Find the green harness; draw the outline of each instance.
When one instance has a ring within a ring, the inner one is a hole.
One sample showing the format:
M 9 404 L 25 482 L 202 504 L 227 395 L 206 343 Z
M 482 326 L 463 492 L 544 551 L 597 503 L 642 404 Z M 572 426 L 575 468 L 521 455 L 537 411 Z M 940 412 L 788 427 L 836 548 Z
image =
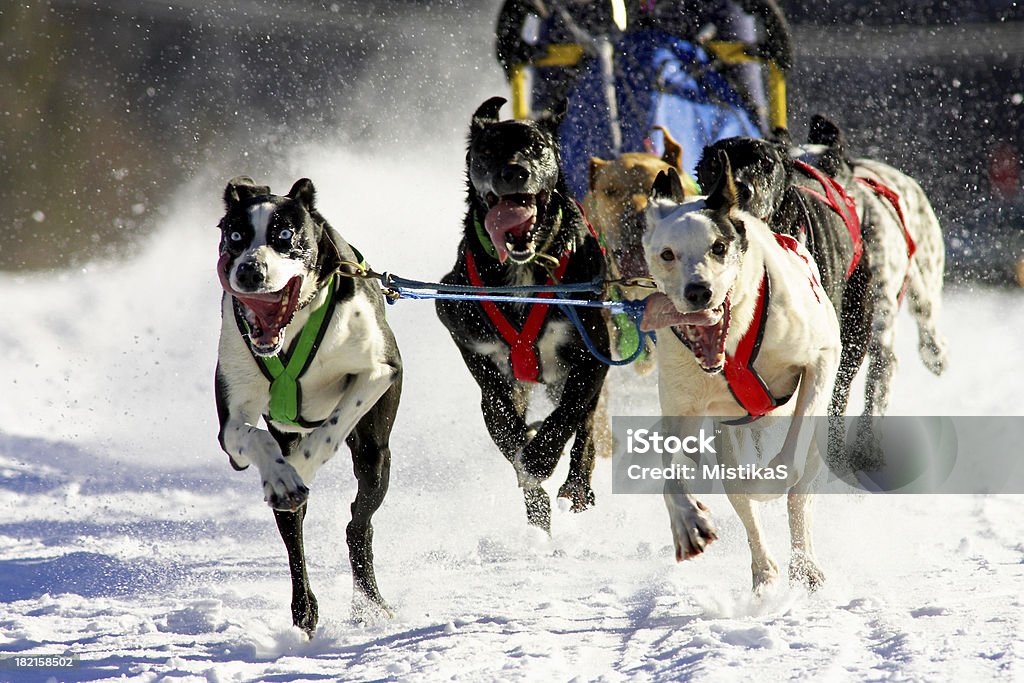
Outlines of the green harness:
M 335 296 L 339 275 L 335 272 L 328 284 L 326 301 L 311 313 L 288 353 L 283 350 L 273 356 L 262 356 L 250 351 L 265 377 L 270 381 L 269 391 L 270 395 L 268 416 L 269 420 L 289 425 L 310 428 L 318 426 L 322 422 L 310 422 L 301 419 L 301 389 L 298 382 L 310 365 L 319 347 L 326 329 L 326 324 L 335 306 Z M 247 336 L 252 332 L 236 301 L 235 309 L 236 321 L 243 335 Z M 361 265 L 365 267 L 365 263 L 360 256 Z
M 258 361 L 271 380 L 270 387 L 269 416 L 273 421 L 298 426 L 309 426 L 299 420 L 301 398 L 298 381 L 310 364 L 322 338 L 323 326 L 334 303 L 334 297 L 338 275 L 336 273 L 331 279 L 328 288 L 326 301 L 311 313 L 310 317 L 300 332 L 288 355 L 282 360 L 283 350 L 274 356 L 257 356 Z

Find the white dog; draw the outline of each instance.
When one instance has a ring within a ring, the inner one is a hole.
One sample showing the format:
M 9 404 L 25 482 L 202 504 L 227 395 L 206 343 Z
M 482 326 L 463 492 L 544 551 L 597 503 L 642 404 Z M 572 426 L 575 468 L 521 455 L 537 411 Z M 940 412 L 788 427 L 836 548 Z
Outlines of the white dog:
M 758 590 L 778 577 L 778 568 L 765 547 L 753 502 L 787 493 L 792 543 L 790 577 L 814 588 L 824 579 L 814 559 L 810 530 L 810 485 L 821 470 L 822 461 L 814 441 L 816 426 L 801 418 L 825 414 L 840 356 L 839 323 L 833 307 L 819 284 L 818 272 L 808 252 L 789 237 L 774 234 L 763 222 L 739 210 L 729 160 L 721 155 L 722 175 L 707 196 L 685 200 L 678 176 L 673 170 L 657 178 L 646 214 L 645 255 L 660 292 L 649 299 L 643 322 L 644 329 L 658 329 L 659 387 L 662 415 L 683 417 L 686 433 L 696 433 L 705 417 L 753 419 L 755 428 L 771 423 L 779 415 L 791 420 L 782 449 L 769 466 L 787 465 L 788 477 L 760 487 L 749 481 L 725 480 L 725 490 L 745 527 L 751 551 L 754 590 Z M 700 553 L 717 536 L 705 506 L 692 497 L 680 480 L 666 480 L 665 497 L 679 562 Z M 738 464 L 730 447 L 719 449 L 718 462 L 729 467 Z

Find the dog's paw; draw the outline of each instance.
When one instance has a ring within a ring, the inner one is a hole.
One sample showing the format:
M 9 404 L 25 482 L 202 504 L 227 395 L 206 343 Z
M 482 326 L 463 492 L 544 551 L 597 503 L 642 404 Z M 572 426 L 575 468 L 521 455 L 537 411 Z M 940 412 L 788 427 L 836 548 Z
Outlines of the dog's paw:
M 803 552 L 794 552 L 791 558 L 789 569 L 789 579 L 791 583 L 803 585 L 807 590 L 812 592 L 822 587 L 825 581 L 825 577 L 824 573 L 814 560 Z
M 352 621 L 357 624 L 365 626 L 380 625 L 394 618 L 396 613 L 380 598 L 373 599 L 357 588 L 353 593 L 351 607 Z
M 309 490 L 296 470 L 282 459 L 278 459 L 277 465 L 263 481 L 264 499 L 272 509 L 286 511 L 297 511 L 308 501 Z
M 709 544 L 717 539 L 717 531 L 710 518 L 708 508 L 688 494 L 678 493 L 665 493 L 665 500 L 669 514 L 671 529 L 675 545 L 676 561 L 681 562 L 701 554 Z
M 293 621 L 293 625 L 305 632 L 308 638 L 312 638 L 315 632 L 318 621 L 318 605 L 315 597 L 311 591 L 307 591 L 305 594 L 293 596 L 291 607 Z
M 943 341 L 933 336 L 927 340 L 922 336 L 919 346 L 919 355 L 926 368 L 936 376 L 940 376 L 948 366 L 948 354 Z
M 777 582 L 779 575 L 779 569 L 777 563 L 768 556 L 764 565 L 760 567 L 752 564 L 752 589 L 755 595 L 760 595 Z
M 590 485 L 585 482 L 567 481 L 560 487 L 557 497 L 567 499 L 571 502 L 571 511 L 575 513 L 580 513 L 594 506 L 595 504 L 595 495 Z

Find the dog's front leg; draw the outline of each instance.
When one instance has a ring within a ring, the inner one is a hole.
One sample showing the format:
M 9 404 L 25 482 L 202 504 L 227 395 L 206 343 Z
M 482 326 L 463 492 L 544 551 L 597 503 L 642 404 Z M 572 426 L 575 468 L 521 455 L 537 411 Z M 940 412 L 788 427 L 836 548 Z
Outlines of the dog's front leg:
M 707 507 L 689 493 L 682 480 L 667 478 L 664 483 L 663 494 L 670 521 L 670 526 L 675 547 L 676 561 L 681 562 L 703 553 L 707 545 L 717 539 L 717 532 Z M 682 418 L 679 434 L 697 434 L 704 417 L 699 416 Z M 665 451 L 662 457 L 663 467 L 671 467 L 675 456 Z M 696 462 L 690 460 L 691 465 L 698 466 Z
M 591 423 L 608 368 L 588 354 L 574 363 L 566 378 L 558 404 L 542 423 L 535 437 L 524 446 L 518 458 L 523 475 L 541 482 L 551 476 L 570 437 Z M 571 464 L 570 478 L 578 482 L 584 482 L 589 487 L 590 472 L 593 466 L 592 452 L 588 462 L 576 457 Z
M 529 428 L 525 421 L 525 401 L 518 401 L 516 385 L 511 381 L 486 357 L 460 346 L 465 363 L 481 389 L 481 409 L 489 434 L 504 456 L 514 465 L 523 493 L 528 523 L 550 533 L 551 504 L 550 497 L 540 484 L 539 480 L 524 474 L 520 462 L 521 452 L 529 437 Z
M 279 444 L 268 431 L 255 427 L 260 418 L 260 411 L 254 402 L 243 402 L 236 400 L 226 391 L 222 389 L 223 383 L 218 380 L 216 397 L 220 421 L 219 442 L 236 469 L 245 469 L 251 463 L 255 464 L 260 474 L 265 501 L 275 510 L 297 511 L 307 501 L 309 489 L 294 467 L 287 462 Z
M 481 407 L 484 421 L 492 440 L 502 453 L 511 463 L 515 464 L 517 455 L 527 440 L 528 426 L 525 420 L 525 405 L 517 405 L 515 384 L 503 374 L 490 359 L 460 345 L 459 349 L 466 365 L 481 390 Z
M 794 485 L 799 477 L 796 467 L 798 453 L 808 453 L 814 433 L 814 425 L 808 426 L 806 416 L 824 416 L 824 402 L 831 395 L 840 352 L 838 347 L 825 347 L 818 350 L 814 360 L 803 368 L 799 382 L 799 386 L 793 415 L 782 448 L 769 464 L 769 468 L 785 466 L 788 472 L 787 486 Z

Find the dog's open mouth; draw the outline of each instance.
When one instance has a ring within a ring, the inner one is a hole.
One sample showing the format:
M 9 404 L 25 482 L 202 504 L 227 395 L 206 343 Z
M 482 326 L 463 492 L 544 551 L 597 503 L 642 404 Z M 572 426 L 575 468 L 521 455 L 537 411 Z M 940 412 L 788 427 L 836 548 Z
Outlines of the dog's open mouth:
M 668 327 L 673 329 L 679 338 L 694 354 L 701 369 L 710 374 L 719 372 L 725 367 L 725 347 L 730 318 L 730 298 L 727 294 L 725 301 L 716 308 L 684 313 L 678 311 L 675 306 L 665 294 L 659 292 L 648 298 L 641 324 L 642 330 L 656 330 Z
M 291 321 L 297 307 L 302 281 L 301 276 L 294 276 L 284 288 L 276 292 L 255 294 L 234 292 L 231 293 L 242 305 L 243 311 L 250 330 L 250 338 L 253 351 L 260 355 L 275 355 L 282 348 L 284 340 L 284 330 Z
M 510 258 L 516 263 L 525 263 L 530 261 L 536 253 L 535 234 L 534 227 L 538 224 L 541 211 L 539 207 L 543 206 L 546 200 L 544 193 L 536 195 L 526 194 L 512 194 L 499 197 L 490 192 L 486 198 L 489 209 L 485 217 L 484 225 L 496 250 L 500 262 L 503 263 Z
M 283 346 L 285 329 L 291 321 L 298 306 L 298 302 L 303 279 L 298 275 L 291 278 L 284 288 L 274 292 L 240 292 L 231 287 L 226 270 L 226 254 L 218 265 L 218 272 L 223 289 L 241 304 L 242 311 L 249 328 L 251 345 L 254 353 L 264 356 L 271 356 L 277 354 Z

